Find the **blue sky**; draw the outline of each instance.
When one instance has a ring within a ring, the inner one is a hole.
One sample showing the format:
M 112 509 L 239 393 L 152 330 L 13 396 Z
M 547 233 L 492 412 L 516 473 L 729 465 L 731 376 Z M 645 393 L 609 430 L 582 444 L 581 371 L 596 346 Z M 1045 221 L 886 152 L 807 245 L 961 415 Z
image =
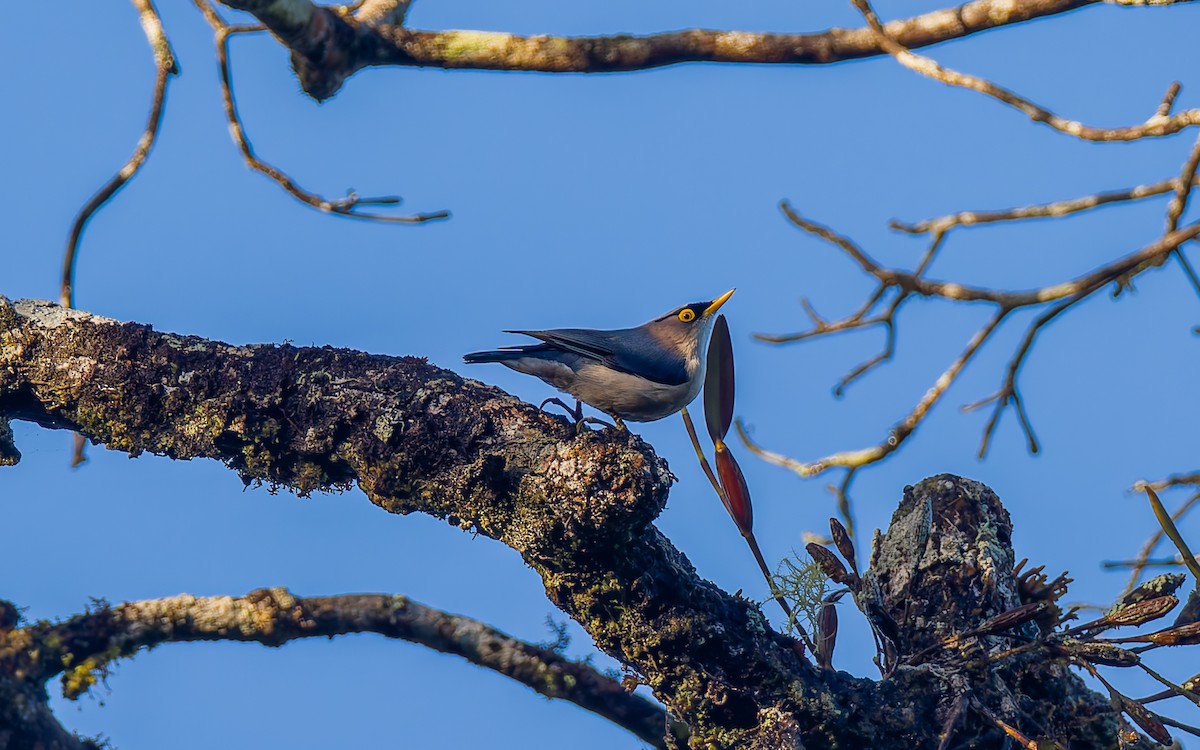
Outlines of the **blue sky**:
M 1136 144 L 1089 145 L 1036 125 L 991 100 L 920 78 L 887 58 L 819 68 L 692 65 L 639 73 L 585 76 L 395 69 L 360 72 L 334 100 L 318 106 L 299 92 L 284 50 L 269 37 L 234 39 L 235 85 L 247 129 L 260 154 L 315 191 L 403 195 L 410 211 L 452 210 L 451 221 L 412 228 L 349 221 L 314 213 L 244 166 L 226 133 L 208 27 L 189 2 L 160 3 L 184 73 L 172 86 L 160 141 L 143 173 L 91 222 L 80 253 L 77 305 L 92 312 L 226 341 L 328 344 L 390 354 L 417 354 L 535 402 L 553 394 L 544 384 L 496 366 L 462 366 L 461 353 L 516 342 L 502 328 L 632 326 L 688 301 L 739 288 L 727 308 L 739 368 L 738 412 L 764 445 L 804 459 L 876 443 L 913 406 L 989 311 L 916 299 L 901 314 L 897 358 L 835 400 L 830 386 L 882 343 L 880 331 L 779 348 L 751 342 L 750 334 L 804 329 L 801 295 L 829 317 L 852 311 L 872 287 L 846 258 L 786 224 L 776 206 L 785 197 L 803 214 L 851 234 L 886 264 L 913 264 L 924 242 L 889 232 L 886 221 L 1057 199 L 1166 178 L 1178 172 L 1193 136 Z M 40 619 L 77 613 L 93 595 L 116 601 L 179 594 L 235 594 L 281 584 L 302 595 L 374 591 L 403 593 L 432 606 L 478 618 L 526 640 L 550 640 L 546 616 L 561 619 L 514 551 L 427 518 L 385 515 L 356 491 L 306 499 L 249 488 L 215 462 L 128 457 L 93 447 L 86 467 L 69 470 L 70 436 L 16 425 L 23 463 L 0 472 L 0 503 L 9 562 L 0 593 Z M 1135 480 L 1196 468 L 1197 299 L 1173 264 L 1139 278 L 1136 295 L 1094 297 L 1043 333 L 1023 375 L 1023 392 L 1045 455 L 1030 458 L 1011 413 L 1005 416 L 986 463 L 974 458 L 987 412 L 962 415 L 956 407 L 993 392 L 1031 314 L 1015 315 L 896 457 L 858 477 L 854 493 L 860 529 L 884 527 L 904 487 L 934 473 L 956 472 L 992 485 L 1014 516 L 1017 555 L 1075 575 L 1071 601 L 1109 602 L 1125 581 L 1098 561 L 1132 555 L 1155 526 L 1142 498 L 1125 492 Z M 267 648 L 236 644 L 172 645 L 122 664 L 95 698 L 55 703 L 67 727 L 109 737 L 123 750 L 225 746 L 470 746 L 638 748 L 632 736 L 568 704 L 549 702 L 514 682 L 413 645 L 364 636 Z M 7 8 L 13 33 L 0 49 L 11 109 L 0 122 L 3 295 L 56 299 L 61 252 L 74 212 L 127 157 L 144 122 L 154 68 L 132 6 L 76 0 L 57 4 L 54 24 L 30 3 Z M 1096 7 L 934 48 L 938 60 L 991 78 L 1058 112 L 1099 126 L 1142 122 L 1173 80 L 1193 73 L 1197 5 L 1167 8 Z M 560 34 L 637 33 L 692 27 L 793 31 L 860 23 L 849 3 L 583 2 L 416 2 L 411 26 Z M 1150 242 L 1162 228 L 1165 199 L 1061 221 L 965 230 L 951 236 L 933 276 L 1017 288 L 1057 281 Z M 719 586 L 766 597 L 752 559 L 696 466 L 678 418 L 637 427 L 681 476 L 659 527 Z M 805 482 L 735 446 L 752 489 L 759 537 L 768 559 L 779 559 L 832 515 L 831 474 Z M 862 619 L 845 610 L 837 667 L 873 675 Z M 1200 670 L 1200 657 L 1183 650 L 1158 663 L 1180 680 Z M 878 6 L 884 19 L 940 7 L 924 2 Z M 1200 82 L 1185 78 L 1181 106 L 1200 106 Z M 589 654 L 589 639 L 575 627 L 571 654 Z M 1127 677 L 1131 694 L 1153 689 Z

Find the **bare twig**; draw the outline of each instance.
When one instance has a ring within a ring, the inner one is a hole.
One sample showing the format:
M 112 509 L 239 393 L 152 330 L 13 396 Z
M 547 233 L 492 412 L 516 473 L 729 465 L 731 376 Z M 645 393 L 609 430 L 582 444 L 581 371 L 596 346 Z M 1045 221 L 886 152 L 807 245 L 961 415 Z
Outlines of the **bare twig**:
M 302 188 L 285 172 L 259 158 L 245 133 L 232 89 L 232 75 L 229 60 L 229 40 L 233 35 L 265 31 L 267 27 L 255 25 L 243 26 L 228 25 L 215 11 L 207 0 L 193 0 L 214 30 L 223 104 L 231 136 L 247 165 L 252 169 L 268 177 L 296 199 L 320 211 L 338 216 L 387 223 L 413 224 L 448 218 L 450 214 L 446 211 L 405 215 L 380 214 L 361 211 L 361 207 L 398 205 L 402 200 L 396 196 L 364 198 L 351 191 L 345 199 L 331 200 Z
M 1168 206 L 1166 222 L 1166 232 L 1173 232 L 1178 226 L 1179 221 L 1187 207 L 1188 201 L 1193 191 L 1197 170 L 1200 166 L 1200 138 L 1198 138 L 1191 151 L 1178 181 L 1171 201 Z M 1173 254 L 1178 260 L 1185 274 L 1195 291 L 1200 295 L 1200 277 L 1190 263 L 1181 248 L 1177 247 Z
M 1200 125 L 1200 110 L 1188 110 L 1167 116 L 1161 115 L 1162 105 L 1145 122 L 1133 126 L 1114 128 L 1098 128 L 1061 117 L 1011 91 L 980 77 L 962 73 L 941 65 L 930 58 L 914 53 L 900 40 L 893 37 L 874 12 L 867 0 L 851 0 L 877 36 L 879 45 L 907 68 L 948 85 L 973 90 L 991 97 L 1025 114 L 1033 121 L 1043 123 L 1061 132 L 1089 141 L 1127 141 L 1171 135 L 1191 126 Z M 1163 101 L 1169 105 L 1174 102 L 1174 83 Z
M 1106 560 L 1101 563 L 1103 568 L 1108 569 L 1137 568 L 1140 570 L 1145 568 L 1158 567 L 1179 567 L 1183 566 L 1182 558 L 1177 555 L 1169 558 L 1152 558 L 1129 560 Z M 1131 587 L 1127 590 L 1131 591 L 1133 587 Z
M 1026 436 L 1029 453 L 1037 454 L 1040 448 L 1017 386 L 1017 380 L 1021 367 L 1039 332 L 1059 315 L 1071 307 L 1086 295 L 1082 294 L 1067 299 L 1055 305 L 1041 315 L 1029 326 L 1019 347 L 1009 363 L 1005 377 L 1000 389 L 995 393 L 981 400 L 963 407 L 963 411 L 972 411 L 990 403 L 996 404 L 986 425 L 978 454 L 980 458 L 985 458 L 990 442 L 1004 409 L 1011 404 L 1016 410 L 1021 427 Z
M 79 244 L 85 227 L 95 213 L 138 173 L 145 162 L 156 140 L 165 104 L 168 81 L 180 72 L 172 49 L 152 0 L 131 0 L 139 14 L 140 23 L 154 53 L 156 72 L 150 115 L 132 155 L 119 171 L 92 196 L 80 211 L 72 225 L 64 257 L 61 281 L 60 302 L 65 307 L 74 307 L 74 274 Z
M 1195 186 L 1197 170 L 1200 166 L 1200 137 L 1198 137 L 1190 152 L 1180 175 L 1175 181 L 1173 196 L 1168 206 L 1165 233 L 1170 233 L 1176 230 Z
M 1161 480 L 1148 483 L 1150 487 L 1156 490 L 1163 490 L 1175 487 L 1186 486 L 1200 486 L 1200 472 L 1191 472 L 1191 473 L 1171 475 Z
M 967 227 L 990 223 L 1038 218 L 1059 218 L 1114 203 L 1134 201 L 1174 192 L 1179 189 L 1180 181 L 1177 177 L 1155 183 L 1108 191 L 1071 199 L 1001 210 L 977 211 L 965 211 L 912 223 L 893 220 L 888 224 L 895 230 L 912 234 L 921 234 L 947 231 L 956 227 Z

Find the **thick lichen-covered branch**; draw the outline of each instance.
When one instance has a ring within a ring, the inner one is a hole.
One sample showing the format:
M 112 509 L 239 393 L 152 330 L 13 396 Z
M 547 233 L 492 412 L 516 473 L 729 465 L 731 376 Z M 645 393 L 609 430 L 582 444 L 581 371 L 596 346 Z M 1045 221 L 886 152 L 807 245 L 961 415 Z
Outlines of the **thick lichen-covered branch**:
M 81 695 L 106 674 L 112 662 L 164 643 L 225 640 L 257 642 L 273 647 L 299 638 L 326 637 L 354 633 L 372 633 L 410 641 L 444 653 L 450 653 L 514 679 L 548 697 L 567 700 L 622 725 L 653 746 L 662 747 L 666 713 L 650 701 L 626 691 L 622 684 L 584 663 L 573 661 L 550 649 L 523 642 L 472 619 L 439 611 L 398 595 L 363 594 L 300 598 L 283 589 L 262 589 L 243 597 L 198 597 L 187 595 L 101 607 L 59 623 L 40 622 L 0 633 L 0 674 L 39 685 L 61 673 L 64 694 L 71 699 Z
M 789 640 L 772 632 L 755 604 L 728 595 L 698 577 L 688 561 L 650 524 L 664 506 L 671 478 L 664 461 L 635 436 L 611 430 L 577 435 L 572 427 L 496 390 L 414 358 L 373 356 L 347 350 L 277 346 L 237 347 L 99 318 L 44 302 L 0 303 L 0 413 L 51 427 L 73 429 L 110 448 L 134 455 L 147 451 L 177 458 L 209 457 L 225 462 L 246 481 L 286 486 L 300 493 L 359 485 L 374 504 L 394 513 L 423 512 L 499 540 L 518 551 L 542 577 L 549 598 L 586 628 L 602 649 L 635 669 L 667 704 L 690 724 L 694 736 L 725 744 L 753 745 L 760 711 L 775 706 L 831 733 L 873 731 L 870 719 L 842 724 L 837 717 L 861 709 L 840 705 L 827 688 L 806 683 L 811 673 Z
M 0 415 L 73 430 L 116 451 L 221 460 L 248 482 L 266 482 L 303 493 L 358 485 L 373 503 L 393 513 L 423 512 L 513 547 L 542 578 L 548 597 L 584 627 L 602 650 L 629 666 L 688 727 L 692 746 L 724 748 L 872 747 L 887 750 L 933 744 L 939 724 L 916 717 L 936 716 L 953 698 L 933 671 L 901 670 L 879 683 L 834 672 L 817 673 L 799 643 L 772 630 L 757 605 L 705 582 L 652 523 L 666 502 L 671 476 L 664 461 L 636 436 L 616 430 L 583 433 L 499 391 L 411 357 L 383 357 L 326 347 L 236 346 L 109 320 L 43 302 L 0 300 Z M 1043 692 L 1048 705 L 1073 706 L 1053 719 L 1061 733 L 1090 737 L 1109 725 L 1095 720 L 1095 698 L 1076 682 L 1056 678 Z M 980 607 L 973 590 L 948 588 L 937 617 L 969 620 Z M 942 480 L 939 498 L 980 493 L 974 485 L 946 486 Z M 875 571 L 881 581 L 898 562 L 880 558 Z M 1045 666 L 1039 662 L 1022 667 L 1021 679 Z M 927 482 L 914 491 L 929 502 Z
M 388 15 L 382 24 L 373 12 L 361 18 L 334 7 L 320 7 L 307 0 L 220 0 L 226 6 L 251 13 L 293 52 L 293 63 L 305 91 L 319 100 L 332 96 L 352 73 L 371 65 L 389 65 L 550 72 L 606 72 L 640 70 L 688 62 L 795 64 L 825 64 L 886 53 L 870 27 L 851 29 L 834 28 L 812 33 L 779 33 L 693 29 L 640 36 L 622 35 L 588 37 L 526 36 L 491 31 L 415 31 L 394 23 L 397 14 Z M 1067 12 L 1100 0 L 975 0 L 957 7 L 945 8 L 886 24 L 887 36 L 908 48 L 918 48 L 1000 27 Z

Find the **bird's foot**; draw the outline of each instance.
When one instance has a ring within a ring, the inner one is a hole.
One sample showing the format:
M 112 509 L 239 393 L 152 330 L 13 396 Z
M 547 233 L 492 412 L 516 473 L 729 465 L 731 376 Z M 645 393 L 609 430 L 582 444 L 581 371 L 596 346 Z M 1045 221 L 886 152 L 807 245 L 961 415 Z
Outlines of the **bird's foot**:
M 595 424 L 610 428 L 614 427 L 614 425 L 598 418 L 587 416 L 576 421 L 576 435 L 580 434 L 587 429 L 586 424 Z
M 574 410 L 563 401 L 555 396 L 544 400 L 539 406 L 539 411 L 545 411 L 546 404 L 553 404 L 562 408 L 573 420 L 578 425 L 584 418 L 582 412 L 582 403 L 576 399 Z

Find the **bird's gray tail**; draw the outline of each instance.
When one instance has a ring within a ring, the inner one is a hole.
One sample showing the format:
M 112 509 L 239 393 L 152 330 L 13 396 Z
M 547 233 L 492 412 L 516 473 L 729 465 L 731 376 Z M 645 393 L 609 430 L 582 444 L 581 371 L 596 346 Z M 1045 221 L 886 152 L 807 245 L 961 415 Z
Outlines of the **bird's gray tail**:
M 514 347 L 509 349 L 484 351 L 465 354 L 463 357 L 464 362 L 469 364 L 495 362 L 502 362 L 508 360 L 519 359 L 528 355 L 530 349 L 537 347 Z

